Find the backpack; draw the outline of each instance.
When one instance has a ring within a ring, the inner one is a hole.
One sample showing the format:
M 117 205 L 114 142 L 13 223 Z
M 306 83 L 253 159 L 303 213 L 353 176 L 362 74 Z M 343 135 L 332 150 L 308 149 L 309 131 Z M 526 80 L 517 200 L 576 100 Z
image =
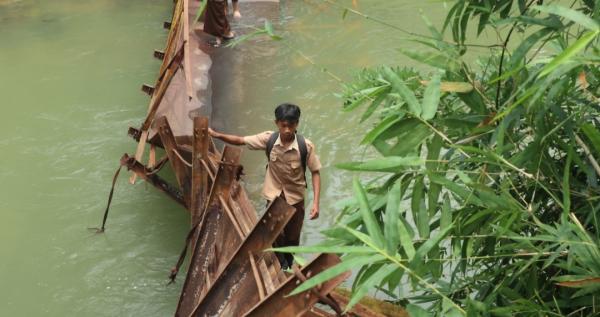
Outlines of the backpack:
M 306 185 L 307 184 L 306 179 L 306 174 L 305 176 L 307 161 L 308 151 L 305 139 L 302 135 L 296 133 L 296 137 L 298 144 L 300 155 L 301 160 L 302 172 Z M 269 138 L 266 145 L 266 155 L 268 160 L 270 160 L 270 154 L 279 136 L 279 132 L 273 132 Z

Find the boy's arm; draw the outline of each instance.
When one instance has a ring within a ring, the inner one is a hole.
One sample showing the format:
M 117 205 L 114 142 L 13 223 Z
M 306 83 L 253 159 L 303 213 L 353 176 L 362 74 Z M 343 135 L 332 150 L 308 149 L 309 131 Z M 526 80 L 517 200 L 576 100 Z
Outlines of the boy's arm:
M 319 170 L 312 172 L 312 176 L 313 194 L 313 205 L 310 214 L 310 219 L 315 219 L 319 217 L 319 213 L 320 193 L 320 188 L 321 184 L 320 179 L 320 174 Z
M 244 137 L 240 136 L 221 133 L 217 132 L 210 128 L 208 128 L 209 135 L 215 138 L 219 139 L 225 142 L 226 143 L 234 145 L 245 145 Z

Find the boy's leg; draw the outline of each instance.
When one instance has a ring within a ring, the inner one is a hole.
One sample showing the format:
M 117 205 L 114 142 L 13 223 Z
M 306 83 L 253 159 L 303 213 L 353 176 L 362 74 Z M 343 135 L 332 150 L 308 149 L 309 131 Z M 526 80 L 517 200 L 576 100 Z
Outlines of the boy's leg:
M 233 16 L 235 19 L 239 19 L 241 18 L 241 14 L 239 8 L 239 1 L 237 0 L 232 0 L 233 12 Z
M 304 205 L 304 201 L 301 202 L 294 205 L 296 210 L 294 214 L 274 243 L 273 247 L 298 246 L 300 242 L 300 236 L 305 214 Z M 276 253 L 282 267 L 286 268 L 291 266 L 293 262 L 293 255 L 290 253 Z M 270 203 L 268 200 L 267 205 Z
M 294 214 L 283 230 L 282 239 L 283 237 L 283 244 L 280 246 L 298 246 L 300 243 L 300 237 L 305 215 L 304 201 L 301 202 L 294 205 L 296 209 Z M 285 253 L 285 258 L 289 267 L 293 262 L 293 255 L 290 253 Z

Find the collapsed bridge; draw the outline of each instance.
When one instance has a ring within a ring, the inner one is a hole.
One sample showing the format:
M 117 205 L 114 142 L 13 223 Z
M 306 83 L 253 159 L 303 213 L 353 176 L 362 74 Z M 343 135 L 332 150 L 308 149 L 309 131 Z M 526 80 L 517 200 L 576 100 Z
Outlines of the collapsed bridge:
M 273 201 L 259 217 L 239 181 L 242 169 L 240 164 L 241 148 L 226 146 L 220 152 L 208 134 L 209 118 L 204 111 L 211 106 L 210 76 L 209 71 L 211 63 L 210 50 L 205 44 L 205 35 L 199 31 L 194 19 L 201 3 L 194 0 L 176 0 L 171 21 L 164 24 L 170 30 L 164 51 L 155 51 L 153 56 L 163 59 L 155 85 L 144 85 L 141 89 L 150 95 L 148 114 L 139 129 L 130 128 L 129 133 L 138 143 L 135 156 L 123 155 L 120 163 L 131 171 L 130 183 L 140 178 L 154 186 L 189 211 L 191 226 L 186 245 L 191 257 L 175 316 L 333 316 L 343 314 L 341 306 L 349 300 L 333 290 L 351 274 L 346 272 L 308 291 L 292 296 L 286 296 L 303 281 L 340 262 L 339 258 L 332 254 L 320 254 L 303 267 L 294 266 L 292 272 L 284 272 L 273 252 L 268 250 L 296 210 L 280 197 Z M 364 316 L 382 316 L 358 304 L 349 314 Z M 172 169 L 176 184 L 171 184 L 157 174 L 167 165 Z M 259 2 L 265 10 L 276 10 L 278 5 L 276 1 Z M 158 152 L 165 154 L 157 161 Z M 178 266 L 183 263 L 184 250 Z

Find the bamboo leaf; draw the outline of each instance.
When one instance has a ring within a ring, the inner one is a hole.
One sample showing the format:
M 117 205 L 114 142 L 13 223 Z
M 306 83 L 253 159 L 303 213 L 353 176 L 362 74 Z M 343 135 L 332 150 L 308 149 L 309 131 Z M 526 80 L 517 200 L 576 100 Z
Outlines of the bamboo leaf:
M 439 245 L 440 241 L 445 238 L 452 228 L 451 226 L 447 228 L 443 229 L 438 232 L 435 237 L 429 239 L 417 249 L 414 257 L 411 261 L 411 267 L 418 267 L 419 263 L 423 260 L 426 254 L 433 248 Z
M 382 85 L 380 86 L 372 87 L 361 90 L 352 95 L 355 99 L 344 104 L 343 109 L 345 111 L 349 111 L 353 110 L 359 106 L 375 97 L 378 97 L 383 94 L 385 98 L 385 93 L 389 89 L 389 85 Z
M 444 195 L 444 200 L 442 206 L 442 210 L 440 218 L 440 229 L 445 230 L 443 229 L 449 228 L 452 222 L 452 215 L 451 211 L 450 200 L 447 195 Z
M 413 187 L 413 194 L 411 198 L 411 208 L 413 219 L 415 220 L 419 234 L 419 236 L 423 237 L 424 231 L 422 231 L 422 226 L 420 222 L 421 218 L 420 219 L 420 214 L 422 203 L 424 200 L 424 183 L 423 176 L 421 175 L 416 178 Z
M 575 280 L 570 280 L 560 279 L 563 281 L 556 283 L 559 286 L 576 288 L 583 287 L 595 284 L 600 286 L 600 277 L 596 277 L 594 278 L 590 278 Z
M 290 296 L 298 294 L 338 276 L 354 268 L 360 267 L 364 265 L 374 263 L 386 259 L 382 255 L 376 254 L 378 255 L 367 255 L 354 257 L 348 260 L 344 260 L 336 265 L 320 273 L 309 279 L 303 283 L 291 292 L 288 296 Z
M 577 23 L 586 28 L 593 31 L 600 31 L 600 25 L 596 21 L 591 18 L 580 12 L 566 7 L 555 5 L 538 6 L 536 5 L 531 8 L 542 12 L 557 15 L 570 20 Z
M 342 169 L 356 171 L 390 172 L 399 172 L 402 168 L 410 166 L 420 166 L 424 164 L 424 160 L 422 158 L 414 156 L 401 157 L 393 156 L 389 156 L 380 159 L 376 159 L 363 162 L 352 162 L 342 163 L 336 164 L 336 167 Z
M 473 87 L 471 84 L 463 82 L 441 82 L 440 88 L 442 92 L 448 92 L 465 93 L 469 93 L 473 91 Z
M 510 59 L 511 67 L 514 67 L 518 65 L 534 45 L 543 38 L 553 31 L 552 29 L 548 28 L 544 28 L 530 35 L 514 50 L 512 55 Z
M 586 33 L 582 36 L 574 43 L 557 56 L 544 67 L 541 71 L 538 77 L 542 77 L 550 73 L 563 64 L 567 62 L 575 55 L 584 49 L 600 32 L 600 31 L 591 31 Z
M 414 60 L 436 68 L 447 70 L 451 72 L 457 72 L 460 68 L 460 63 L 453 58 L 445 54 L 437 52 L 423 51 L 418 51 L 410 49 L 402 49 L 398 49 L 400 53 Z
M 396 123 L 403 119 L 401 116 L 396 116 L 392 115 L 387 117 L 376 125 L 377 126 L 367 133 L 361 142 L 361 144 L 369 144 L 373 142 L 381 134 L 391 127 Z
M 469 83 L 465 82 L 451 82 L 445 81 L 447 82 L 441 82 L 440 85 L 440 90 L 443 92 L 469 93 L 473 90 L 473 86 Z M 427 84 L 426 80 L 424 83 Z
M 568 152 L 563 174 L 562 188 L 563 196 L 563 212 L 566 214 L 570 213 L 571 198 L 570 197 L 570 183 L 569 179 L 571 172 L 570 167 L 573 155 L 573 150 L 571 146 L 569 146 L 569 150 Z
M 428 120 L 432 119 L 435 115 L 437 111 L 439 103 L 440 95 L 440 85 L 441 75 L 437 74 L 433 76 L 433 77 L 425 90 L 423 98 L 422 113 L 422 117 L 424 120 Z
M 431 314 L 426 310 L 416 305 L 412 304 L 408 304 L 406 307 L 406 311 L 407 311 L 410 317 L 429 317 L 434 315 L 432 314 Z
M 400 207 L 401 195 L 401 183 L 397 182 L 391 189 L 388 193 L 388 198 L 386 206 L 385 214 L 384 229 L 384 235 L 386 239 L 386 251 L 390 254 L 396 254 L 399 242 L 398 223 L 398 219 L 400 215 L 398 211 Z
M 361 123 L 363 122 L 370 117 L 381 104 L 387 97 L 389 92 L 389 87 L 386 87 L 386 89 L 377 95 L 377 97 L 373 100 L 369 106 L 365 111 L 361 117 L 360 121 Z
M 416 252 L 413 244 L 412 237 L 408 229 L 408 223 L 402 217 L 398 223 L 398 232 L 400 240 L 400 243 L 407 256 L 409 261 L 413 259 Z
M 429 214 L 427 209 L 425 205 L 425 200 L 421 200 L 417 216 L 418 218 L 417 222 L 418 226 L 417 226 L 419 233 L 419 235 L 421 239 L 428 238 L 430 234 L 429 221 Z
M 583 132 L 589 140 L 590 140 L 593 147 L 597 153 L 600 153 L 600 132 L 598 132 L 597 128 L 591 124 L 585 124 L 581 126 L 581 128 Z
M 369 204 L 365 191 L 357 177 L 354 177 L 353 182 L 354 193 L 358 200 L 360 208 L 360 212 L 361 216 L 369 234 L 372 238 L 375 244 L 379 247 L 385 247 L 385 241 L 379 224 Z
M 264 23 L 264 28 L 269 36 L 273 36 L 275 35 L 272 23 L 268 20 L 265 20 Z
M 411 113 L 419 117 L 422 111 L 421 106 L 413 92 L 405 85 L 397 74 L 390 68 L 386 67 L 387 68 L 383 68 L 383 72 L 386 78 L 391 84 L 394 90 L 399 93 L 404 100 L 407 104 L 409 108 Z
M 346 246 L 334 245 L 330 246 L 322 245 L 314 245 L 312 246 L 293 246 L 274 248 L 267 249 L 267 251 L 270 251 L 286 253 L 372 253 L 375 251 L 369 247 L 363 246 Z
M 355 290 L 353 292 L 352 296 L 349 301 L 344 311 L 347 312 L 349 311 L 375 286 L 382 283 L 383 280 L 396 271 L 397 267 L 398 266 L 391 264 L 384 266 L 380 268 L 366 280 Z

